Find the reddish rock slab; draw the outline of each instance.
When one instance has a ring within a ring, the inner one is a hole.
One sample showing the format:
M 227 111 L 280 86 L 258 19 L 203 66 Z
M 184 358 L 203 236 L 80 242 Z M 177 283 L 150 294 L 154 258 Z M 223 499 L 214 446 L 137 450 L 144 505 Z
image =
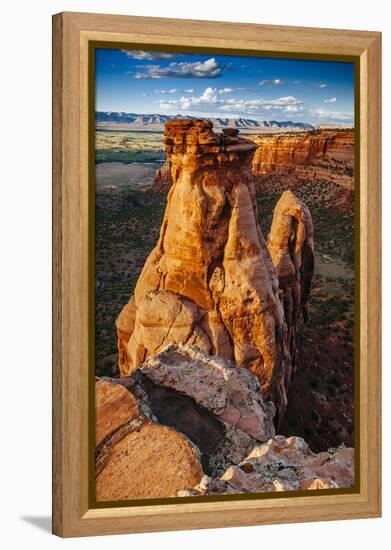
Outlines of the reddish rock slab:
M 95 384 L 95 435 L 97 444 L 113 431 L 115 431 L 126 422 L 135 418 L 140 414 L 138 405 L 134 396 L 122 386 L 108 383 L 98 379 Z
M 96 437 L 97 443 L 95 455 L 95 493 L 97 501 L 108 501 L 129 500 L 143 498 L 160 498 L 174 496 L 178 491 L 196 486 L 204 475 L 198 449 L 182 434 L 169 427 L 157 424 L 145 403 L 138 403 L 137 398 L 123 385 L 99 379 L 96 382 Z
M 105 466 L 96 477 L 96 501 L 120 501 L 138 499 L 173 497 L 180 490 L 197 485 L 202 478 L 203 473 L 198 454 L 195 449 L 183 435 L 168 427 L 155 424 L 149 421 L 136 430 L 129 433 L 113 446 L 106 460 Z
M 259 441 L 265 441 L 274 435 L 274 428 L 273 424 L 274 408 L 272 403 L 263 401 L 258 381 L 256 377 L 244 369 L 239 368 L 234 364 L 219 357 L 212 357 L 194 347 L 181 344 L 169 346 L 156 355 L 149 358 L 141 367 L 141 372 L 149 377 L 154 383 L 164 387 L 173 389 L 190 397 L 199 405 L 216 415 L 226 423 L 240 429 Z

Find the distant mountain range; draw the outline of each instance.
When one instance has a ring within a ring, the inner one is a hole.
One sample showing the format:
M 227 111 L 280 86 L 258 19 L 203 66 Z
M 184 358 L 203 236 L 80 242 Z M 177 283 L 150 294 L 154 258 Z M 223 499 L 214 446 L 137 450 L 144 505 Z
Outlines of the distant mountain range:
M 109 129 L 141 131 L 163 131 L 165 122 L 177 118 L 193 118 L 189 116 L 177 115 L 142 114 L 119 112 L 96 112 L 95 117 L 97 129 Z M 243 118 L 218 118 L 208 117 L 213 123 L 215 129 L 217 130 L 228 127 L 235 127 L 239 129 L 243 132 L 251 132 L 292 131 L 305 131 L 314 130 L 314 126 L 307 123 L 287 121 L 258 121 L 253 119 Z

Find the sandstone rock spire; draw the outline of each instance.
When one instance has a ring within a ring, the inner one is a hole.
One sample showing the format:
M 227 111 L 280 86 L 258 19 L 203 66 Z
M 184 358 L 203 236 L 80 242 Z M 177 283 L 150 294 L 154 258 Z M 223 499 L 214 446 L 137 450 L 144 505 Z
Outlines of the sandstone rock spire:
M 280 288 L 282 288 L 285 317 L 288 329 L 288 346 L 291 360 L 284 372 L 284 386 L 289 387 L 290 378 L 296 367 L 301 345 L 303 327 L 308 317 L 308 312 L 307 308 L 314 268 L 314 247 L 312 219 L 308 207 L 288 189 L 281 196 L 274 209 L 272 224 L 267 243 L 269 251 L 279 279 Z
M 162 166 L 156 172 L 154 179 L 154 183 L 150 190 L 154 192 L 168 192 L 172 184 L 171 167 L 171 161 L 166 160 Z
M 184 343 L 195 346 L 210 354 L 234 360 L 238 365 L 246 368 L 257 376 L 265 399 L 271 399 L 276 403 L 278 414 L 282 414 L 286 405 L 286 372 L 291 373 L 291 359 L 282 296 L 275 267 L 259 225 L 251 163 L 256 146 L 252 141 L 240 138 L 236 129 L 227 129 L 221 136 L 214 133 L 211 121 L 195 119 L 176 119 L 166 124 L 164 140 L 173 183 L 168 195 L 167 205 L 158 243 L 147 260 L 137 283 L 134 295 L 120 313 L 117 323 L 120 374 L 126 376 L 166 345 Z

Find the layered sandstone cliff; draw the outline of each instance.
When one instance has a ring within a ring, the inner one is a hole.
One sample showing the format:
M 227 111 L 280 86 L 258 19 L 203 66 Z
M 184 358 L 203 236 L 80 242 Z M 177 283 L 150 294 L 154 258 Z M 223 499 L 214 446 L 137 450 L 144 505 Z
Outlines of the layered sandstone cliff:
M 249 136 L 257 146 L 252 163 L 252 172 L 255 177 L 265 177 L 270 175 L 295 176 L 305 180 L 323 179 L 337 184 L 349 190 L 354 190 L 354 130 L 318 130 L 293 134 L 287 133 L 274 135 L 262 134 Z M 150 189 L 157 192 L 168 192 L 172 184 L 171 167 L 171 161 L 167 160 L 156 172 L 153 185 Z
M 306 247 L 311 241 L 311 231 L 308 219 L 300 223 L 305 205 L 299 206 L 292 194 L 286 201 L 289 212 L 283 215 L 277 208 L 271 236 L 271 256 L 259 225 L 251 163 L 256 146 L 252 141 L 240 138 L 237 130 L 226 130 L 222 137 L 215 134 L 209 121 L 194 119 L 178 119 L 167 123 L 164 140 L 173 183 L 169 193 L 159 241 L 146 262 L 129 303 L 125 305 L 117 320 L 119 367 L 122 376 L 128 375 L 148 358 L 169 343 L 194 345 L 208 353 L 231 359 L 257 376 L 265 399 L 273 399 L 280 417 L 285 411 L 287 386 L 291 375 L 300 324 L 291 327 L 305 311 L 306 293 L 298 292 L 303 270 L 308 264 L 299 259 L 310 250 Z M 286 258 L 286 250 L 291 258 L 294 272 L 289 280 L 280 268 L 280 256 Z M 279 270 L 284 278 L 281 291 L 278 277 Z M 288 298 L 290 283 L 294 286 L 292 298 Z M 307 272 L 308 284 L 313 273 Z
M 279 174 L 283 175 L 294 174 L 304 179 L 326 179 L 350 189 L 354 187 L 354 130 L 323 130 L 314 132 L 291 134 L 267 135 L 251 136 L 258 147 L 253 157 L 252 168 L 254 176 L 264 176 L 272 174 Z

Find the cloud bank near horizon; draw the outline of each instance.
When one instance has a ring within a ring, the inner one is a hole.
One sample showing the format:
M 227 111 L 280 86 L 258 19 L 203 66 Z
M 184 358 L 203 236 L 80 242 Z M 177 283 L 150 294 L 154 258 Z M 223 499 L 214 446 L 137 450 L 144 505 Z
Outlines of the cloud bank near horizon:
M 259 120 L 273 120 L 329 124 L 354 124 L 354 68 L 352 63 L 263 58 L 238 56 L 197 54 L 136 50 L 110 50 L 104 48 L 96 50 L 96 108 L 100 111 L 124 112 L 145 114 L 152 113 L 175 115 L 211 117 L 244 117 Z M 161 84 L 160 88 L 156 86 L 157 79 Z

